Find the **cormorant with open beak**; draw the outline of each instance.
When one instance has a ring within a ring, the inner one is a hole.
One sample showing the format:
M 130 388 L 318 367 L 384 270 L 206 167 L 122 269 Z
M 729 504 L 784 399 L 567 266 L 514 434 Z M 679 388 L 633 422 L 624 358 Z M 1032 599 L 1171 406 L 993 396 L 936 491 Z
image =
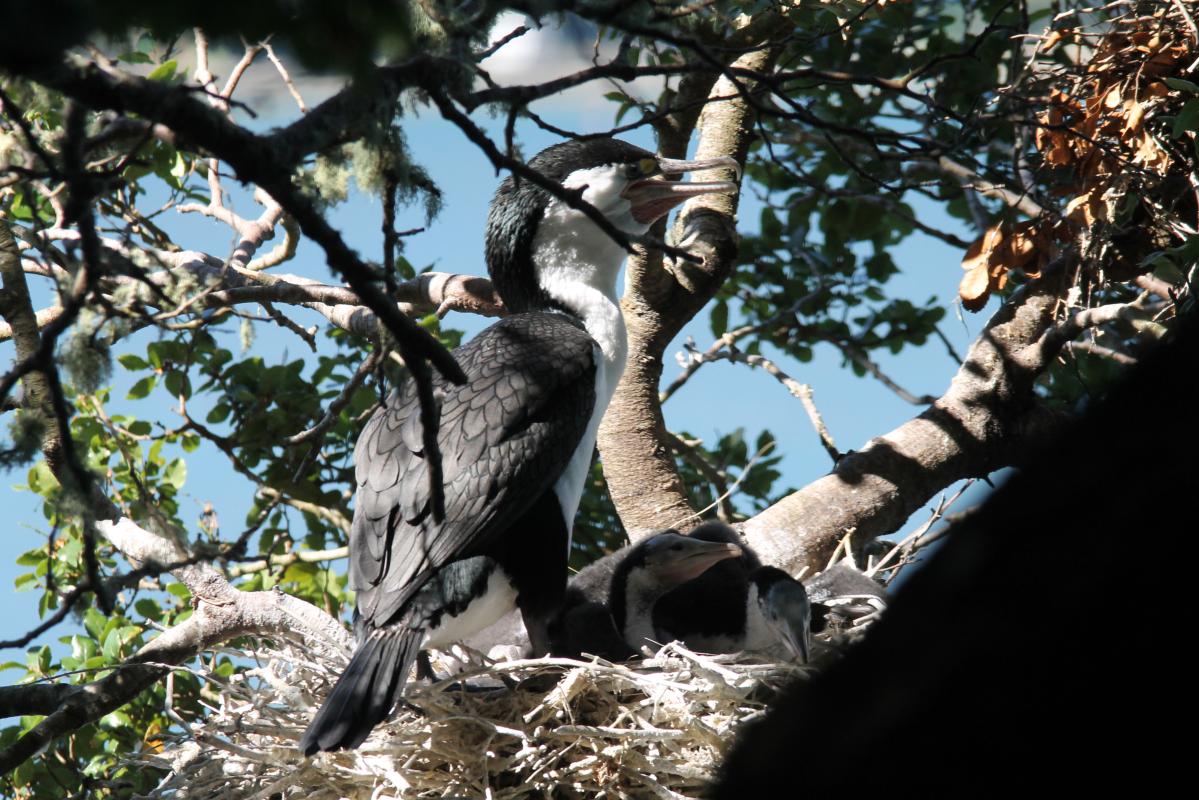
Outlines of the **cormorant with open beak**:
M 397 390 L 367 423 L 355 446 L 356 504 L 350 539 L 349 585 L 356 591 L 358 645 L 346 669 L 299 742 L 304 753 L 358 746 L 397 703 L 419 650 L 445 646 L 487 626 L 515 606 L 520 609 L 535 650 L 546 651 L 544 624 L 564 593 L 572 524 L 592 457 L 598 424 L 623 370 L 627 344 L 615 285 L 626 251 L 585 215 L 530 181 L 507 178 L 495 195 L 487 221 L 485 251 L 493 286 L 511 313 L 453 352 L 467 379 L 461 386 L 435 376 L 437 441 L 442 461 L 444 514 L 435 514 L 416 386 L 411 382 Z M 624 233 L 639 234 L 688 196 L 737 190 L 731 182 L 686 183 L 665 178 L 692 170 L 737 167 L 731 158 L 686 162 L 666 160 L 625 142 L 607 138 L 562 143 L 539 153 L 528 166 L 575 193 Z

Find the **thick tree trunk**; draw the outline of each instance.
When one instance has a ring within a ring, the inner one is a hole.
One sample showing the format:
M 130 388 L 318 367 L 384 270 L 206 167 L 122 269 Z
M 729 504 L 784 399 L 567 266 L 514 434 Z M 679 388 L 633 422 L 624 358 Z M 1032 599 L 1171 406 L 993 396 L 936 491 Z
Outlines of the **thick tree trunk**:
M 665 423 L 658 397 L 664 349 L 685 324 L 705 306 L 735 266 L 737 195 L 706 195 L 692 199 L 683 207 L 674 230 L 674 242 L 704 259 L 702 264 L 677 264 L 665 269 L 660 252 L 629 258 L 625 294 L 622 304 L 629 335 L 629 355 L 626 370 L 599 430 L 598 444 L 611 497 L 630 536 L 635 540 L 669 524 L 686 529 L 698 523 L 689 503 L 672 454 L 665 444 Z M 712 84 L 707 97 L 737 98 L 706 104 L 698 118 L 699 141 L 696 158 L 730 155 L 744 163 L 752 132 L 753 110 L 726 76 Z M 777 52 L 770 46 L 741 55 L 732 66 L 768 72 Z M 691 130 L 672 130 L 664 139 L 666 145 L 680 149 L 663 155 L 682 158 Z M 697 175 L 698 180 L 730 179 L 727 174 Z M 749 93 L 757 88 L 752 82 L 740 81 Z M 690 91 L 702 91 L 702 84 L 690 84 Z M 682 119 L 676 127 L 686 127 L 687 121 Z

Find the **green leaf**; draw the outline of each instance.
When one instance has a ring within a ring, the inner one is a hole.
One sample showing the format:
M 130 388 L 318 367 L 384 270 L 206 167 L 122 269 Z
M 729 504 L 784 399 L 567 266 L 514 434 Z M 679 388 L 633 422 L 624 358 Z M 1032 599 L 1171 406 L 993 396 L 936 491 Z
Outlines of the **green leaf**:
M 150 72 L 147 78 L 154 81 L 168 81 L 174 78 L 177 67 L 177 62 L 174 58 L 165 62 Z
M 157 375 L 150 375 L 139 380 L 130 390 L 125 398 L 131 400 L 141 399 L 147 396 L 153 390 L 157 383 Z
M 772 209 L 768 208 L 764 208 L 760 216 L 762 236 L 767 239 L 776 241 L 781 237 L 782 231 L 782 224 Z
M 115 731 L 122 731 L 129 730 L 134 724 L 132 720 L 127 713 L 121 710 L 117 710 L 101 717 L 99 721 L 100 727 Z
M 52 491 L 58 488 L 60 484 L 45 461 L 40 461 L 28 471 L 28 485 L 31 491 L 46 496 Z
M 188 172 L 188 165 L 186 160 L 180 152 L 176 151 L 175 158 L 170 170 L 170 174 L 177 179 L 179 185 L 181 185 Z
M 1184 79 L 1173 77 L 1165 77 L 1164 82 L 1169 88 L 1181 91 L 1185 91 L 1194 94 L 1199 94 L 1199 85 Z
M 621 106 L 616 113 L 614 121 L 616 125 L 619 125 L 628 111 L 635 107 L 635 104 L 626 101 Z
M 1183 133 L 1196 129 L 1197 124 L 1199 124 L 1199 98 L 1188 101 L 1184 106 L 1175 119 L 1172 134 L 1172 138 L 1179 138 Z
M 102 653 L 106 661 L 113 662 L 119 660 L 121 642 L 121 638 L 117 629 L 113 628 L 107 635 L 104 640 L 102 648 Z
M 149 368 L 150 365 L 143 359 L 135 354 L 128 353 L 118 356 L 118 362 L 127 369 L 134 370 L 143 370 Z
M 75 537 L 66 541 L 57 552 L 57 557 L 60 561 L 72 566 L 79 564 L 83 549 L 82 538 Z
M 719 301 L 715 303 L 710 316 L 710 324 L 713 335 L 720 338 L 728 329 L 728 318 L 729 314 L 728 303 L 724 301 Z
M 90 634 L 93 639 L 99 639 L 106 623 L 106 617 L 98 610 L 94 608 L 89 608 L 84 615 L 84 628 Z
M 158 620 L 162 618 L 162 612 L 157 602 L 148 598 L 143 598 L 136 601 L 135 606 L 135 611 L 147 619 Z
M 185 399 L 191 396 L 191 389 L 190 380 L 186 373 L 176 371 L 172 371 L 166 374 L 164 382 L 167 389 L 173 397 L 183 396 Z
M 176 458 L 170 462 L 165 471 L 163 476 L 162 481 L 178 489 L 182 487 L 186 480 L 187 474 L 186 462 L 181 458 Z

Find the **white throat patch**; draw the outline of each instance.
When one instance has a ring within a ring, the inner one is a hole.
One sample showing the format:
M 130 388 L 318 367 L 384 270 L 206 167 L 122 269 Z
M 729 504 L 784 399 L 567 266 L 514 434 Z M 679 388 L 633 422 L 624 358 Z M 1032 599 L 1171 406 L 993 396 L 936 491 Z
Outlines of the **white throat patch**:
M 623 372 L 627 355 L 626 327 L 620 310 L 617 280 L 627 252 L 582 213 L 555 198 L 548 204 L 533 241 L 533 258 L 537 281 L 546 294 L 582 321 L 588 333 L 598 343 L 595 407 L 582 441 L 554 487 L 567 527 L 571 529 L 589 470 L 599 423 Z M 639 234 L 649 227 L 635 221 L 630 214 L 631 205 L 619 194 L 629 183 L 616 166 L 604 166 L 572 172 L 563 183 L 564 187 L 577 189 L 586 186 L 582 196 L 604 214 L 619 229 Z

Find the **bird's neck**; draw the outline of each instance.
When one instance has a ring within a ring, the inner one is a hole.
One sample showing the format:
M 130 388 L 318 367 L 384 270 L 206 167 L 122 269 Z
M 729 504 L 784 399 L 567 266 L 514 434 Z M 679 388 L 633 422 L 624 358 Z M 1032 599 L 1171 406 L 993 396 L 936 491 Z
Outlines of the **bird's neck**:
M 765 649 L 778 642 L 778 638 L 765 618 L 760 598 L 760 591 L 758 585 L 751 582 L 747 593 L 744 637 L 741 647 L 745 649 Z
M 568 270 L 558 264 L 542 271 L 542 286 L 557 306 L 579 319 L 600 348 L 607 366 L 618 373 L 623 371 L 627 353 L 627 339 L 626 328 L 616 294 L 615 286 L 599 286 L 586 283 L 570 275 Z
M 620 268 L 625 256 L 624 250 L 590 221 L 575 213 L 565 213 L 551 208 L 539 227 L 533 249 L 538 284 L 555 305 L 578 318 L 602 350 L 611 391 L 623 370 L 627 353 L 627 337 L 616 285 Z
M 655 603 L 662 597 L 666 590 L 661 583 L 642 571 L 633 571 L 629 576 L 625 585 L 625 613 L 622 634 L 628 644 L 639 651 L 642 646 L 648 645 L 655 649 L 659 645 L 657 633 L 653 627 L 652 613 Z

